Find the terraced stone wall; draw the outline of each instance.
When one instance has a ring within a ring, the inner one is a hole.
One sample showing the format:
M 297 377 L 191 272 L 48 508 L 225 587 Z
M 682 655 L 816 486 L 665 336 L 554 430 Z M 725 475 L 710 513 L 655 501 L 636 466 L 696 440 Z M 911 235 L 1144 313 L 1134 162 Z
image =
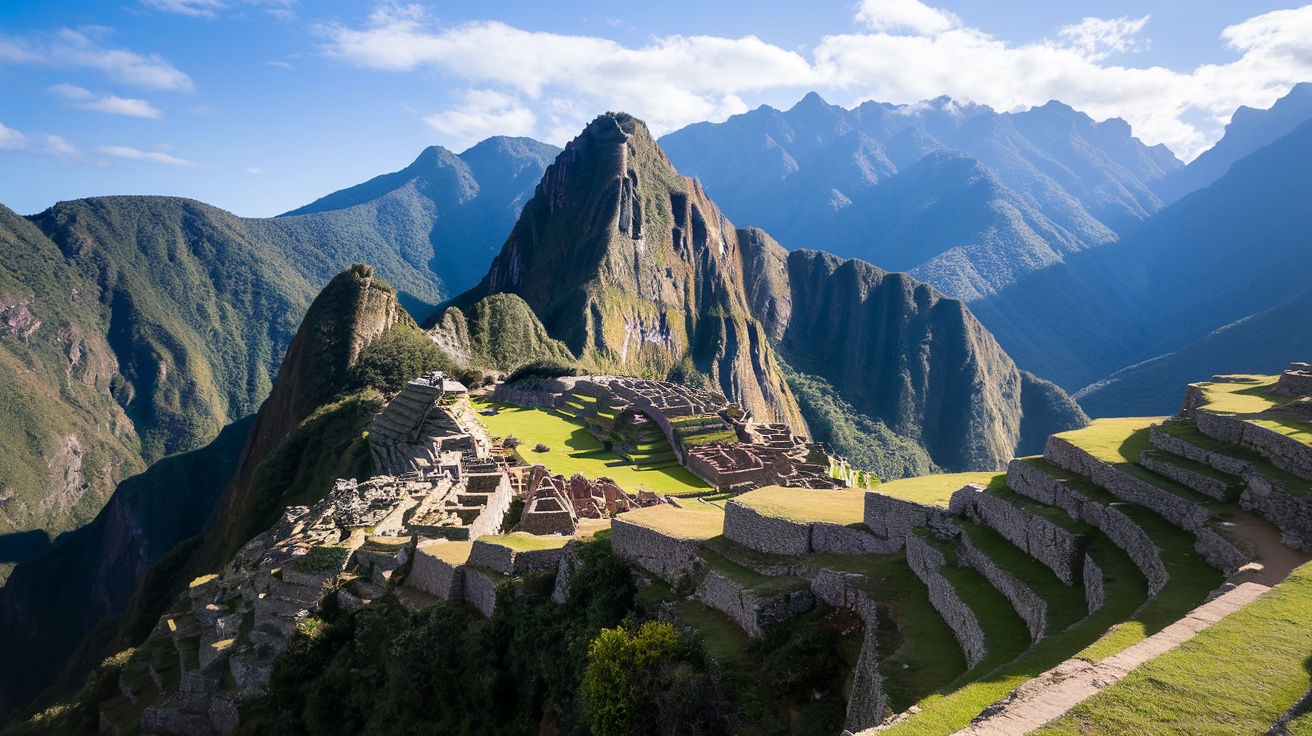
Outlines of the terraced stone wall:
M 1143 452 L 1138 463 L 1147 470 L 1218 500 L 1225 500 L 1230 492 L 1230 486 L 1223 480 L 1197 472 L 1162 458 L 1152 452 Z
M 1092 557 L 1086 553 L 1084 561 L 1083 576 L 1083 582 L 1085 590 L 1085 598 L 1089 614 L 1093 614 L 1102 608 L 1105 603 L 1105 577 L 1101 568 Z
M 1207 465 L 1225 473 L 1241 476 L 1255 465 L 1252 461 L 1233 457 L 1222 453 L 1201 448 L 1173 436 L 1154 424 L 1150 429 L 1150 443 L 1155 447 L 1178 456 Z
M 516 575 L 536 571 L 557 569 L 563 553 L 563 548 L 532 550 L 516 550 L 495 542 L 475 541 L 472 547 L 468 564 L 482 566 L 506 575 Z
M 647 570 L 672 583 L 683 577 L 693 574 L 701 564 L 697 551 L 699 540 L 680 539 L 643 526 L 625 521 L 622 515 L 611 522 L 611 541 L 613 550 L 616 555 Z
M 950 500 L 949 511 L 991 528 L 1052 570 L 1064 584 L 1072 585 L 1078 582 L 1087 541 L 1083 535 L 1077 534 L 989 493 L 968 487 L 954 493 Z
M 881 494 L 875 491 L 868 491 L 865 498 L 864 520 L 866 525 L 875 535 L 894 542 L 900 548 L 902 541 L 914 527 L 928 525 L 931 519 L 944 516 L 943 509 L 927 506 Z
M 811 551 L 811 530 L 809 525 L 763 515 L 743 504 L 730 500 L 725 506 L 724 534 L 731 541 L 758 552 L 790 556 L 802 555 Z
M 751 636 L 759 635 L 765 627 L 792 617 L 811 609 L 815 604 L 816 598 L 809 587 L 805 587 L 763 595 L 755 593 L 715 570 L 710 570 L 697 590 L 697 598 L 705 604 L 722 612 L 734 619 Z
M 1305 479 L 1312 480 L 1312 447 L 1297 440 L 1274 431 L 1237 418 L 1213 414 L 1206 411 L 1195 411 L 1193 418 L 1200 431 L 1212 438 L 1258 452 L 1270 460 L 1276 467 Z
M 1148 581 L 1150 595 L 1156 595 L 1169 580 L 1169 574 L 1162 560 L 1160 550 L 1146 532 L 1120 510 L 1096 502 L 1032 465 L 1019 460 L 1013 460 L 1008 469 L 1008 485 L 1017 492 L 1042 503 L 1062 508 L 1074 519 L 1082 520 L 1099 529 L 1119 548 L 1126 552 Z M 1091 560 L 1087 557 L 1081 564 L 1086 570 Z
M 979 572 L 1000 592 L 1009 600 L 1018 614 L 1026 623 L 1033 641 L 1036 641 L 1046 633 L 1047 621 L 1047 603 L 1029 587 L 999 566 L 987 555 L 974 546 L 967 534 L 962 534 L 959 539 L 957 549 L 959 565 L 971 567 Z
M 889 713 L 888 697 L 883 687 L 884 682 L 879 670 L 877 633 L 878 629 L 878 614 L 876 602 L 858 586 L 868 581 L 865 575 L 822 569 L 811 581 L 811 590 L 817 599 L 831 606 L 850 608 L 861 618 L 864 628 L 862 645 L 858 660 L 853 672 L 853 682 L 846 715 L 845 728 L 852 733 L 877 726 Z
M 453 565 L 420 548 L 416 552 L 410 573 L 406 580 L 406 584 L 421 591 L 438 597 L 445 601 L 460 600 L 464 595 L 464 574 L 462 566 Z
M 952 629 L 965 654 L 968 666 L 972 667 L 987 656 L 987 651 L 983 629 L 973 611 L 959 598 L 951 584 L 939 571 L 947 563 L 941 551 L 916 535 L 907 535 L 905 542 L 908 562 L 915 575 L 929 588 L 929 601 Z
M 464 598 L 472 604 L 487 617 L 491 617 L 495 609 L 496 589 L 505 581 L 495 578 L 494 574 L 470 567 L 464 567 Z

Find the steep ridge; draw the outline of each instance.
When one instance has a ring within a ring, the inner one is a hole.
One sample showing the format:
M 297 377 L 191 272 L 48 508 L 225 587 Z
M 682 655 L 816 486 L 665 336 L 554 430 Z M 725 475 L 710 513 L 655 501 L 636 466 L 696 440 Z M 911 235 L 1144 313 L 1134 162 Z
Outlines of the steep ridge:
M 759 255 L 749 261 L 749 301 L 789 364 L 799 372 L 824 377 L 856 410 L 885 422 L 891 430 L 924 446 L 937 466 L 953 470 L 1002 468 L 1023 443 L 1033 447 L 1053 431 L 1082 426 L 1085 417 L 1063 392 L 1022 373 L 962 302 L 945 297 L 904 274 L 886 272 L 863 262 L 812 251 L 785 253 L 780 245 L 761 235 L 751 241 Z M 783 276 L 766 274 L 783 266 Z
M 950 296 L 971 300 L 993 292 L 1019 274 L 1049 265 L 1054 259 L 1032 257 L 1039 249 L 1060 255 L 1114 241 L 1119 230 L 1136 224 L 1163 207 L 1148 185 L 1183 165 L 1165 148 L 1144 146 L 1118 118 L 1099 123 L 1057 101 L 1025 112 L 1000 114 L 985 106 L 958 103 L 946 98 L 899 106 L 869 102 L 850 110 L 828 104 L 813 92 L 787 112 L 764 106 L 719 124 L 699 123 L 667 135 L 661 141 L 680 170 L 699 178 L 734 220 L 766 229 L 791 248 L 820 248 L 909 271 L 939 256 L 936 264 L 916 273 Z M 942 222 L 916 210 L 938 206 L 944 189 L 971 189 L 975 182 L 948 168 L 903 184 L 895 217 L 918 224 L 917 242 L 930 251 L 917 262 L 894 266 L 885 259 L 879 234 L 895 226 L 884 224 L 891 212 L 877 208 L 882 199 L 872 193 L 900 183 L 920 158 L 940 148 L 955 149 L 981 162 L 1000 192 L 990 198 L 964 198 L 952 204 L 950 220 L 962 222 L 948 239 L 931 230 Z M 974 258 L 953 250 L 973 243 Z
M 755 415 L 801 429 L 805 425 L 769 349 L 760 324 L 748 313 L 742 281 L 741 237 L 696 182 L 680 177 L 641 121 L 620 113 L 599 116 L 566 148 L 546 174 L 481 284 L 452 301 L 464 309 L 490 294 L 516 293 L 534 310 L 549 333 L 597 370 L 664 378 L 678 368 L 683 375 L 700 374 Z
M 108 320 L 97 300 L 95 283 L 86 279 L 67 263 L 57 247 L 29 222 L 0 205 L 0 406 L 4 407 L 0 439 L 0 541 L 27 530 L 45 529 L 31 536 L 35 541 L 0 558 L 0 582 L 10 565 L 48 542 L 47 535 L 73 528 L 92 519 L 119 480 L 144 468 L 134 427 L 114 397 L 123 380 L 115 353 L 106 338 Z
M 1222 138 L 1211 148 L 1201 154 L 1184 168 L 1171 173 L 1154 183 L 1154 188 L 1162 199 L 1168 203 L 1174 202 L 1189 193 L 1206 187 L 1222 177 L 1235 162 L 1288 134 L 1312 117 L 1312 83 L 1305 82 L 1296 85 L 1268 109 L 1263 110 L 1241 106 L 1234 112 Z
M 406 168 L 331 194 L 263 223 L 270 229 L 291 237 L 321 238 L 337 231 L 350 231 L 354 235 L 381 239 L 397 250 L 409 265 L 440 275 L 440 283 L 447 294 L 458 293 L 476 284 L 518 217 L 520 209 L 560 148 L 528 138 L 492 137 L 457 155 L 440 146 L 428 147 Z M 407 304 L 403 297 L 403 305 L 415 312 L 416 304 Z
M 370 266 L 355 266 L 331 280 L 310 307 L 282 363 L 272 392 L 258 414 L 229 426 L 205 448 L 159 461 L 143 474 L 125 480 L 94 522 L 65 536 L 44 553 L 18 567 L 8 585 L 0 591 L 0 655 L 15 666 L 6 668 L 0 686 L 0 714 L 23 704 L 53 682 L 62 670 L 66 685 L 76 688 L 87 670 L 99 662 L 103 650 L 117 639 L 121 648 L 135 643 L 142 620 L 151 626 L 181 581 L 228 559 L 234 549 L 269 523 L 268 511 L 280 509 L 284 498 L 263 498 L 282 479 L 268 477 L 272 469 L 260 467 L 297 428 L 323 442 L 324 447 L 297 448 L 296 477 L 304 485 L 314 477 L 304 469 L 327 455 L 334 466 L 349 465 L 354 454 L 332 443 L 335 435 L 306 421 L 314 414 L 322 425 L 352 420 L 363 427 L 381 401 L 367 396 L 328 404 L 355 386 L 348 371 L 369 345 L 398 324 L 415 328 L 398 305 L 392 288 L 375 277 Z M 359 427 L 340 432 L 346 443 L 359 438 Z M 150 569 L 177 548 L 165 571 Z M 117 621 L 131 601 L 134 610 L 121 622 Z M 156 575 L 143 590 L 148 571 Z

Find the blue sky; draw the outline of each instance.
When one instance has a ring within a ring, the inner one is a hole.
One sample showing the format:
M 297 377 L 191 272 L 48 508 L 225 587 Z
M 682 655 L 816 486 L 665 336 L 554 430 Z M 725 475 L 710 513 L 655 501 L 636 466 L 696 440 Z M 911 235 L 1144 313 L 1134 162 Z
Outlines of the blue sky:
M 0 202 L 26 215 L 65 199 L 108 194 L 163 194 L 194 197 L 247 216 L 273 215 L 410 162 L 424 146 L 438 144 L 459 151 L 492 134 L 528 135 L 562 145 L 593 115 L 618 108 L 645 118 L 658 134 L 703 119 L 718 120 L 764 103 L 787 108 L 812 89 L 846 107 L 870 99 L 906 104 L 944 94 L 1014 111 L 1057 98 L 1100 119 L 1123 116 L 1147 143 L 1165 143 L 1186 161 L 1214 142 L 1237 105 L 1267 107 L 1298 81 L 1312 81 L 1312 6 L 1277 2 L 986 2 L 894 0 L 830 3 L 684 1 L 642 4 L 606 2 L 399 3 L 364 0 L 119 0 L 113 2 L 8 0 L 0 5 Z

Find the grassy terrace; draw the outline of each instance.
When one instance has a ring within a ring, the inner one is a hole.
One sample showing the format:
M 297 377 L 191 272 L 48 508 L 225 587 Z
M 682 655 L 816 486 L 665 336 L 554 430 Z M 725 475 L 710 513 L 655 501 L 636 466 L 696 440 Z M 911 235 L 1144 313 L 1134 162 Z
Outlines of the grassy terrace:
M 1054 667 L 1104 637 L 1117 624 L 1131 617 L 1147 596 L 1147 583 L 1129 558 L 1101 534 L 1095 534 L 1088 549 L 1105 573 L 1107 603 L 1102 609 L 1061 631 L 1049 635 L 1014 660 L 989 672 L 977 667 L 975 679 L 960 678 L 917 703 L 921 711 L 906 721 L 890 729 L 886 736 L 944 736 L 964 727 L 987 706 L 1023 683 Z
M 997 473 L 987 472 L 969 472 L 965 473 L 929 475 L 903 479 L 882 483 L 875 488 L 878 493 L 892 497 L 925 505 L 946 508 L 952 493 L 971 483 L 987 485 L 997 477 Z
M 1291 493 L 1312 497 L 1312 482 L 1275 467 L 1264 455 L 1240 446 L 1226 443 L 1215 439 L 1202 433 L 1192 421 L 1174 421 L 1160 427 L 1163 431 L 1196 447 L 1254 463 L 1257 471 L 1261 473 Z M 1218 472 L 1222 477 L 1232 477 Z
M 709 540 L 702 545 L 703 556 L 733 564 L 732 573 L 739 575 L 760 575 L 746 566 L 806 566 L 812 575 L 822 569 L 859 573 L 869 578 L 863 589 L 879 604 L 879 629 L 877 633 L 880 666 L 892 709 L 901 711 L 966 671 L 965 658 L 950 628 L 929 603 L 926 589 L 907 564 L 904 553 L 889 555 L 853 555 L 815 554 L 796 557 L 784 557 L 760 553 L 740 546 L 721 537 Z M 741 578 L 759 584 L 766 576 Z
M 1048 630 L 1050 634 L 1062 631 L 1088 614 L 1083 587 L 1064 585 L 1049 568 L 1028 555 L 992 529 L 959 518 L 956 523 L 969 538 L 971 543 L 1001 568 L 1026 585 L 1044 600 L 1047 605 Z
M 723 530 L 723 510 L 715 506 L 703 504 L 689 504 L 697 510 L 681 509 L 666 505 L 661 505 L 629 511 L 617 517 L 622 521 L 646 527 L 678 539 L 703 540 L 721 535 Z
M 1272 723 L 1307 690 L 1312 646 L 1312 566 L 1305 565 L 1261 598 L 1177 648 L 1135 669 L 1123 680 L 1081 704 L 1065 716 L 1037 732 L 1046 736 L 1089 734 L 1265 733 Z M 1294 733 L 1310 726 L 1305 716 Z
M 1304 444 L 1312 445 L 1312 426 L 1305 422 L 1290 418 L 1269 416 L 1254 416 L 1263 411 L 1289 402 L 1290 398 L 1275 395 L 1271 391 L 1277 381 L 1277 376 L 1232 375 L 1236 382 L 1212 382 L 1200 384 L 1207 402 L 1202 408 L 1209 412 L 1237 417 L 1284 435 Z
M 676 494 L 694 494 L 711 489 L 707 484 L 680 466 L 661 468 L 640 468 L 608 450 L 579 423 L 540 408 L 491 403 L 476 397 L 473 402 L 479 411 L 494 405 L 499 412 L 491 416 L 478 416 L 492 435 L 500 437 L 514 436 L 524 443 L 518 450 L 527 462 L 544 464 L 551 472 L 568 476 L 578 472 L 591 479 L 609 477 L 628 493 L 649 490 L 663 495 Z M 531 449 L 538 443 L 545 444 L 551 451 L 538 453 Z
M 465 564 L 470 554 L 473 542 L 465 541 L 438 541 L 418 546 L 418 550 L 453 566 Z
M 573 538 L 560 535 L 545 535 L 541 536 L 520 532 L 512 532 L 507 534 L 489 535 L 482 536 L 476 541 L 508 548 L 516 552 L 527 552 L 560 548 Z
M 857 490 L 817 490 L 793 489 L 771 486 L 738 496 L 735 501 L 756 511 L 764 516 L 785 519 L 801 523 L 821 522 L 842 525 L 858 524 L 863 523 L 865 492 Z
M 1214 499 L 1149 471 L 1138 464 L 1139 455 L 1145 450 L 1154 450 L 1149 439 L 1149 426 L 1154 423 L 1161 424 L 1165 418 L 1159 417 L 1134 418 L 1096 419 L 1086 428 L 1056 435 L 1087 451 L 1096 458 L 1111 465 L 1121 471 L 1196 504 L 1215 509 Z

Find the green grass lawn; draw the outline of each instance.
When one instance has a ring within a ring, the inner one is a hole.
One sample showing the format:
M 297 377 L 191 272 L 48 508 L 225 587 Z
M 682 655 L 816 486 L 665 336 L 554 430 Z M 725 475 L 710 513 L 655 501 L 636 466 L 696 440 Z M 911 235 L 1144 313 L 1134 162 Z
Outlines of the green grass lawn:
M 1212 413 L 1236 415 L 1257 413 L 1290 400 L 1286 397 L 1279 397 L 1271 394 L 1271 390 L 1278 380 L 1278 376 L 1241 375 L 1232 377 L 1235 382 L 1209 382 L 1200 384 L 1206 403 L 1201 408 Z
M 707 504 L 689 503 L 688 508 L 682 509 L 664 504 L 626 512 L 617 517 L 619 520 L 648 528 L 679 539 L 704 540 L 721 535 L 723 531 L 723 510 L 716 506 Z
M 1151 449 L 1146 429 L 1152 424 L 1161 424 L 1166 417 L 1095 418 L 1087 427 L 1054 435 L 1072 443 L 1088 452 L 1096 458 L 1110 464 L 1136 463 L 1142 450 Z
M 535 535 L 524 532 L 513 532 L 506 534 L 480 536 L 476 541 L 505 547 L 517 552 L 525 552 L 560 548 L 573 538 L 560 535 Z
M 1082 703 L 1065 716 L 1036 732 L 1048 736 L 1084 734 L 1152 734 L 1211 733 L 1261 734 L 1308 689 L 1312 647 L 1312 565 L 1305 565 L 1267 594 L 1173 650 L 1135 669 L 1123 680 Z
M 992 472 L 967 472 L 969 473 L 941 474 L 913 477 L 882 483 L 875 490 L 881 494 L 925 505 L 946 508 L 952 493 L 971 483 L 989 484 L 999 475 Z
M 527 462 L 545 465 L 551 472 L 568 477 L 577 472 L 593 480 L 603 476 L 613 479 L 624 491 L 634 494 L 644 489 L 661 494 L 694 494 L 700 490 L 709 490 L 710 486 L 682 467 L 641 469 L 607 449 L 580 424 L 541 408 L 496 404 L 499 413 L 491 416 L 478 415 L 491 434 L 503 438 L 512 435 L 522 441 L 519 451 Z M 479 411 L 493 405 L 480 398 L 474 398 L 474 406 Z M 543 453 L 534 452 L 532 448 L 540 442 L 551 449 Z
M 770 486 L 738 496 L 734 501 L 750 508 L 765 516 L 785 519 L 801 523 L 822 522 L 843 525 L 862 523 L 864 516 L 865 491 L 856 490 L 819 490 L 797 489 Z

